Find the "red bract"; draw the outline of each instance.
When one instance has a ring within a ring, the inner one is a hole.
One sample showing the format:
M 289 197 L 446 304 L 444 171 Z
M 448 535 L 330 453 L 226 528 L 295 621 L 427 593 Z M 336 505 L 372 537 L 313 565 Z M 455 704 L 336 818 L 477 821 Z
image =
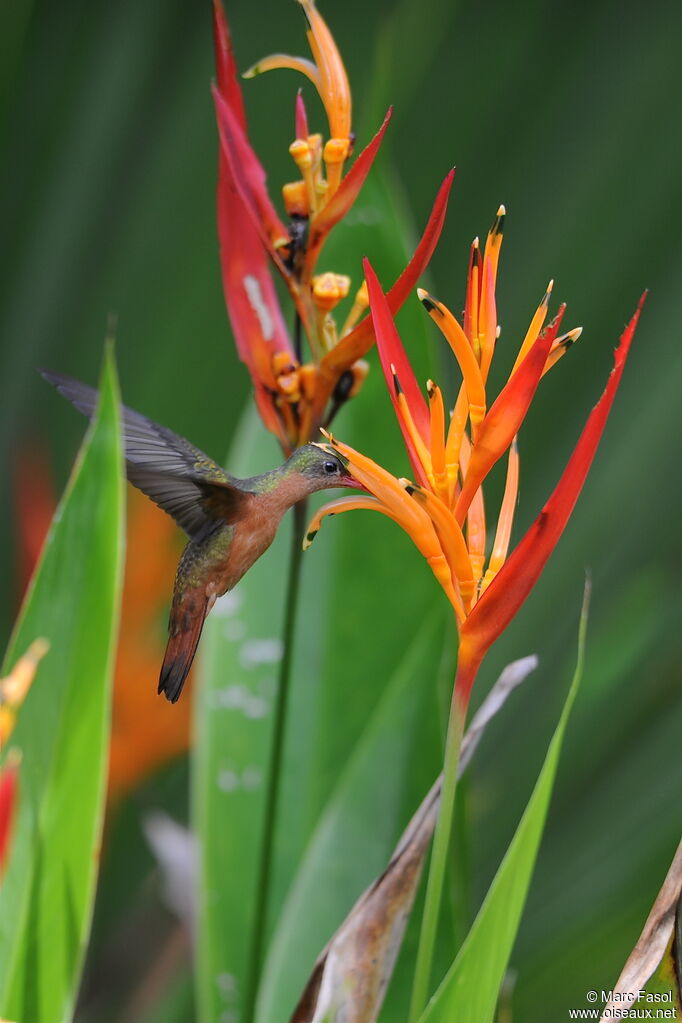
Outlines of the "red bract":
M 11 834 L 18 798 L 18 786 L 19 758 L 10 754 L 5 764 L 0 770 L 0 882 L 8 860 Z
M 295 106 L 296 137 L 289 150 L 301 177 L 282 188 L 287 221 L 281 220 L 269 195 L 263 168 L 249 141 L 247 123 L 226 18 L 219 0 L 214 1 L 214 25 L 217 78 L 214 94 L 220 142 L 217 206 L 223 282 L 227 306 L 240 357 L 252 376 L 258 408 L 267 428 L 277 436 L 285 453 L 316 435 L 322 425 L 327 425 L 342 403 L 357 392 L 368 370 L 361 358 L 373 344 L 374 336 L 369 316 L 356 326 L 367 309 L 367 289 L 362 283 L 342 325 L 337 325 L 335 309 L 350 293 L 350 278 L 334 273 L 316 274 L 316 266 L 327 237 L 351 209 L 374 162 L 390 120 L 390 110 L 377 133 L 343 176 L 355 142 L 351 130 L 351 98 L 346 74 L 331 33 L 311 0 L 300 0 L 309 25 L 308 37 L 314 60 L 278 55 L 262 60 L 246 75 L 250 77 L 275 68 L 288 67 L 303 73 L 319 91 L 329 122 L 330 137 L 325 144 L 320 134 L 310 133 L 303 97 L 298 93 Z M 390 310 L 395 314 L 427 264 L 441 230 L 453 174 L 449 175 L 442 187 L 422 239 L 412 260 L 389 293 Z M 271 276 L 272 263 L 285 282 L 297 313 L 294 339 L 287 330 Z M 304 363 L 302 351 L 304 336 L 310 349 L 311 360 Z

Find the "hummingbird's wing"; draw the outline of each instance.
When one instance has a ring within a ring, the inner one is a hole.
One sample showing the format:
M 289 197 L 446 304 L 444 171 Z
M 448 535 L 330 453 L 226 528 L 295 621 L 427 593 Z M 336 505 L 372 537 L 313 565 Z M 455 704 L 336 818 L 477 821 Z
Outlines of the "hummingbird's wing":
M 219 523 L 231 523 L 237 521 L 252 496 L 251 492 L 240 488 L 232 477 L 200 450 L 175 433 L 125 406 L 120 406 L 127 478 L 173 518 L 191 539 L 195 539 Z M 96 390 L 72 378 L 47 371 L 41 371 L 43 377 L 88 418 L 93 417 L 98 397 Z

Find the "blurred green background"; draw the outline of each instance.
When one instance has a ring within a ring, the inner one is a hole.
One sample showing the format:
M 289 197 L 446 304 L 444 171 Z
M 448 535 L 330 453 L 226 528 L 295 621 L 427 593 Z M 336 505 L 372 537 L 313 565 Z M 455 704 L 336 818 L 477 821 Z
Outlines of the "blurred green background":
M 467 784 L 472 905 L 480 901 L 524 806 L 568 680 L 585 567 L 592 568 L 594 592 L 585 681 L 569 731 L 545 841 L 515 955 L 514 1019 L 537 1023 L 560 1018 L 591 989 L 611 986 L 643 923 L 679 839 L 682 822 L 681 543 L 679 526 L 682 351 L 680 325 L 682 147 L 679 130 L 679 53 L 682 7 L 676 3 L 573 2 L 470 5 L 436 0 L 415 4 L 321 2 L 347 64 L 362 143 L 391 101 L 396 108 L 383 169 L 416 227 L 424 223 L 438 184 L 453 163 L 458 167 L 445 233 L 432 265 L 431 288 L 456 309 L 461 307 L 469 242 L 486 231 L 501 201 L 509 213 L 498 288 L 498 315 L 503 329 L 497 372 L 501 377 L 551 276 L 557 300 L 568 300 L 567 327 L 584 324 L 585 335 L 542 386 L 521 440 L 522 480 L 518 530 L 530 522 L 550 490 L 609 371 L 612 349 L 643 288 L 651 289 L 629 365 L 595 467 L 565 538 L 530 602 L 488 659 L 483 689 L 511 658 L 537 651 L 543 668 L 493 727 Z M 124 400 L 222 459 L 250 391 L 246 371 L 235 359 L 222 296 L 214 218 L 216 136 L 209 87 L 213 70 L 209 4 L 183 0 L 119 0 L 115 4 L 15 2 L 3 5 L 1 74 L 0 429 L 3 457 L 1 628 L 6 636 L 16 609 L 16 530 L 11 487 L 17 459 L 29 442 L 47 445 L 61 487 L 84 426 L 35 374 L 40 365 L 95 380 L 109 315 L 118 316 L 117 351 Z M 252 139 L 268 168 L 272 191 L 294 176 L 286 149 L 293 132 L 294 77 L 283 71 L 245 85 Z M 239 67 L 275 50 L 306 53 L 301 15 L 292 0 L 228 5 Z M 111 838 L 110 859 L 123 857 L 113 875 L 144 879 L 152 864 L 136 825 L 139 806 L 166 802 L 182 816 L 186 770 L 179 764 L 123 810 Z M 376 619 L 389 638 L 405 635 L 410 619 L 384 621 L 378 593 Z M 381 434 L 368 433 L 363 447 L 381 461 Z M 377 400 L 364 418 L 389 416 L 388 403 Z M 357 555 L 371 527 L 356 517 Z

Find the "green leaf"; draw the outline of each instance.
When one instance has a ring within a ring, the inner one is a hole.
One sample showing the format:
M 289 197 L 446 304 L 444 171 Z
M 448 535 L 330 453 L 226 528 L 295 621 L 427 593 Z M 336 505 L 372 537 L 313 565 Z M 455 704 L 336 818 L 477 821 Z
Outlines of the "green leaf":
M 363 890 L 384 867 L 405 820 L 407 794 L 424 733 L 424 717 L 433 706 L 434 683 L 442 644 L 443 619 L 439 609 L 434 608 L 405 652 L 398 667 L 389 678 L 381 700 L 344 769 L 318 823 L 292 885 L 273 938 L 259 997 L 257 1019 L 263 1023 L 288 1018 L 302 990 L 315 959 Z
M 69 485 L 56 514 L 40 562 L 9 645 L 2 672 L 6 672 L 36 637 L 45 637 L 51 644 L 19 716 L 10 744 L 21 751 L 20 794 L 9 863 L 0 894 L 0 1016 L 39 1023 L 57 1023 L 71 1015 L 91 917 L 102 821 L 113 657 L 118 621 L 123 551 L 123 488 L 118 419 L 118 388 L 113 359 L 108 356 L 102 379 L 101 398 L 95 422 L 90 426 Z
M 288 522 L 281 527 L 272 548 L 259 560 L 236 588 L 218 601 L 205 626 L 200 657 L 199 676 L 194 691 L 196 699 L 192 781 L 194 826 L 200 843 L 197 993 L 199 1020 L 213 1021 L 240 1003 L 250 977 L 254 916 L 259 875 L 268 760 L 272 727 L 272 709 L 282 651 L 281 641 L 290 531 Z M 231 472 L 245 476 L 272 466 L 279 460 L 275 440 L 265 432 L 253 407 L 245 415 L 228 460 Z
M 579 629 L 577 663 L 566 701 L 535 787 L 511 843 L 470 932 L 446 976 L 420 1018 L 420 1023 L 449 1023 L 453 1020 L 465 1020 L 469 1023 L 491 1023 L 499 993 L 519 926 L 531 879 L 549 805 L 564 734 L 583 671 L 585 643 L 590 589 L 588 581 L 586 585 Z

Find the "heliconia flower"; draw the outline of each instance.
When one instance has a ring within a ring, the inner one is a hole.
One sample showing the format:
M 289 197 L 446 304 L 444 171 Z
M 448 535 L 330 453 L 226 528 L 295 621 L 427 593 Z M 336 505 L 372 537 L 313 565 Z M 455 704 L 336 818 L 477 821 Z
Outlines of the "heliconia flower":
M 0 883 L 8 858 L 12 828 L 18 800 L 18 781 L 20 757 L 17 751 L 11 749 L 0 771 Z
M 296 136 L 289 149 L 300 177 L 281 189 L 286 219 L 282 221 L 268 193 L 265 172 L 248 139 L 246 118 L 226 18 L 220 0 L 213 0 L 217 79 L 213 90 L 220 141 L 217 211 L 224 293 L 239 355 L 251 374 L 258 408 L 266 427 L 277 436 L 285 453 L 316 436 L 321 426 L 328 425 L 342 404 L 359 390 L 368 370 L 362 358 L 374 342 L 374 331 L 367 310 L 367 290 L 363 281 L 354 293 L 349 279 L 333 272 L 317 273 L 317 265 L 327 236 L 352 207 L 373 164 L 390 119 L 390 111 L 374 137 L 345 172 L 353 149 L 351 93 L 345 69 L 330 31 L 311 0 L 302 0 L 313 60 L 279 54 L 261 60 L 244 75 L 250 77 L 279 67 L 302 72 L 318 90 L 328 119 L 330 136 L 324 144 L 321 134 L 311 133 L 302 94 L 296 96 L 294 123 Z M 450 172 L 441 187 L 423 235 L 413 257 L 387 296 L 392 311 L 396 313 L 425 269 L 441 231 L 454 172 Z M 270 272 L 273 263 L 286 285 L 297 313 L 293 340 L 287 329 Z M 340 303 L 350 298 L 351 308 L 341 324 L 336 317 Z M 310 361 L 303 362 L 303 335 L 310 349 Z
M 305 545 L 311 544 L 325 516 L 355 509 L 373 509 L 390 517 L 406 531 L 425 558 L 452 604 L 460 635 L 459 658 L 455 690 L 460 706 L 466 707 L 477 671 L 485 654 L 518 611 L 538 579 L 571 514 L 595 454 L 618 387 L 645 295 L 622 335 L 615 353 L 615 365 L 603 394 L 590 415 L 571 458 L 552 495 L 520 543 L 508 554 L 518 490 L 519 460 L 516 438 L 540 381 L 579 336 L 580 328 L 558 335 L 565 307 L 545 326 L 552 289 L 551 281 L 530 323 L 507 382 L 492 402 L 487 395 L 487 379 L 499 332 L 495 299 L 495 287 L 504 216 L 501 206 L 482 255 L 477 239 L 472 246 L 462 324 L 444 305 L 420 288 L 417 295 L 451 347 L 462 377 L 458 397 L 447 421 L 441 388 L 429 380 L 426 400 L 418 385 L 395 326 L 388 303 L 370 264 L 365 264 L 371 311 L 381 362 L 415 479 L 399 479 L 364 455 L 330 437 L 334 450 L 347 460 L 350 469 L 369 494 L 332 501 L 321 508 L 308 527 Z M 492 546 L 488 544 L 483 485 L 493 465 L 507 455 L 506 482 Z
M 35 676 L 40 661 L 48 651 L 49 645 L 45 639 L 40 638 L 35 640 L 6 677 L 0 680 L 0 754 L 2 754 L 15 725 L 17 713 L 25 699 Z M 5 758 L 0 770 L 0 881 L 8 858 L 12 826 L 18 799 L 18 779 L 20 759 L 20 752 L 12 748 Z

